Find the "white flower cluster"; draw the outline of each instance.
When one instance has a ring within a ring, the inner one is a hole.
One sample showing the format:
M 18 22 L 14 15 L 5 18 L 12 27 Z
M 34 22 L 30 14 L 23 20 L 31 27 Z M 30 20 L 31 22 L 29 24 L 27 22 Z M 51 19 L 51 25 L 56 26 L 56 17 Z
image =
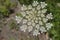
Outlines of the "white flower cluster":
M 16 20 L 18 24 L 19 23 L 22 21 L 22 25 L 20 26 L 20 30 L 24 32 L 27 32 L 25 31 L 29 32 L 33 33 L 31 34 L 37 36 L 38 34 L 46 32 L 53 26 L 53 24 L 48 22 L 48 20 L 54 19 L 53 18 L 53 17 L 52 13 L 45 14 L 47 13 L 47 9 L 46 8 L 47 4 L 45 2 L 41 2 L 39 3 L 36 1 L 35 1 L 31 4 L 33 5 L 27 5 L 29 6 L 23 5 L 22 4 L 21 11 L 22 17 L 18 16 L 16 16 Z

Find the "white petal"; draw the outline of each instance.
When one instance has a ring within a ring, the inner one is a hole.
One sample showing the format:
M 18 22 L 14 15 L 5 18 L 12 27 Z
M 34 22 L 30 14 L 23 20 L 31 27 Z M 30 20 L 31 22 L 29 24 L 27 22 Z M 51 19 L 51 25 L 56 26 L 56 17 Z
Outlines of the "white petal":
M 36 25 L 33 21 L 32 24 L 32 26 L 35 26 Z
M 43 22 L 41 21 L 38 22 L 40 23 L 38 24 L 43 25 Z
M 45 26 L 44 28 L 43 26 L 41 27 L 40 28 L 41 33 L 46 32 Z
M 32 6 L 37 6 L 38 2 L 36 1 L 35 0 L 32 4 Z
M 29 4 L 28 9 L 32 9 L 32 5 L 30 5 Z
M 39 25 L 38 23 L 36 26 L 36 27 L 38 30 L 40 26 Z
M 47 11 L 47 9 L 43 9 L 42 12 L 42 13 L 46 13 Z
M 50 23 L 46 23 L 46 27 L 48 31 L 49 29 L 54 25 Z
M 35 23 L 38 23 L 38 20 L 35 20 Z
M 33 28 L 32 26 L 28 26 L 28 32 L 30 32 L 34 29 Z
M 41 7 L 44 8 L 48 5 L 44 2 L 39 2 L 41 3 Z
M 39 4 L 36 9 L 39 10 L 41 9 L 41 6 Z
M 36 35 L 40 34 L 38 30 L 34 30 L 33 32 L 33 36 L 38 36 Z
M 38 13 L 41 14 L 41 11 L 39 9 Z
M 16 23 L 20 23 L 22 19 L 20 16 L 16 16 L 16 19 L 14 19 L 18 22 Z
M 41 14 L 41 17 L 45 17 L 45 15 L 43 14 Z
M 21 31 L 25 32 L 27 28 L 27 25 L 22 25 L 20 28 Z
M 45 23 L 49 20 L 47 18 L 43 18 L 43 22 Z
M 39 17 L 39 21 L 41 21 L 41 17 Z
M 53 19 L 53 17 L 52 13 L 51 13 L 47 15 L 46 18 L 51 19 Z

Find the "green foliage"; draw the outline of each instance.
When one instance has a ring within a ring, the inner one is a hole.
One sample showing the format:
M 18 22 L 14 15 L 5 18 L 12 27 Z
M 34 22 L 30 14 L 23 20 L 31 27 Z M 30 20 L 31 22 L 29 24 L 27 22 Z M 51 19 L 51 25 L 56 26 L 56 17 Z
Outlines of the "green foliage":
M 33 1 L 38 1 L 38 2 L 42 1 L 43 2 L 47 0 L 19 0 L 20 3 L 23 4 L 27 5 L 32 4 Z
M 25 4 L 24 3 L 26 4 L 27 1 L 27 4 L 29 0 L 19 0 L 21 4 Z
M 0 0 L 0 14 L 2 14 L 4 16 L 9 16 L 10 12 L 11 14 L 10 9 L 11 9 L 15 7 L 16 5 L 16 3 L 13 3 L 9 0 Z
M 22 17 L 23 17 L 21 13 L 17 13 L 16 15 Z
M 8 8 L 7 10 L 5 6 L 0 6 L 0 14 L 8 16 L 8 12 L 9 14 L 8 10 Z
M 32 0 L 20 0 L 18 1 L 22 4 L 26 4 L 27 5 L 32 3 L 34 1 Z
M 60 40 L 60 7 L 57 6 L 57 2 L 58 4 L 60 2 L 59 0 L 46 0 L 47 4 L 48 2 L 48 7 L 49 11 L 53 13 L 54 19 L 53 18 L 52 22 L 54 26 L 53 28 L 52 26 L 52 28 L 49 32 L 51 38 L 53 38 L 53 40 Z M 59 1 L 59 2 L 58 2 L 58 1 Z
M 10 37 L 10 39 L 8 40 L 15 40 L 15 38 L 14 37 Z

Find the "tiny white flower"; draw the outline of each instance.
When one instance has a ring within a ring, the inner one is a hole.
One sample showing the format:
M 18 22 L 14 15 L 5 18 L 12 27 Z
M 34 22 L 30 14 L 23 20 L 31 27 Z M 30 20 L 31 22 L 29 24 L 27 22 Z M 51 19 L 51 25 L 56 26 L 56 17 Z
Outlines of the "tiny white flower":
M 32 4 L 32 6 L 37 6 L 38 2 L 36 1 L 35 0 Z
M 27 10 L 27 7 L 23 4 L 23 5 L 21 10 L 24 11 L 22 10 Z
M 18 20 L 17 23 L 20 23 L 20 20 Z
M 20 17 L 20 16 L 15 16 L 16 20 L 21 18 Z
M 32 24 L 34 21 L 35 20 L 31 20 Z
M 36 36 L 40 34 L 38 30 L 34 30 L 33 32 L 33 36 Z
M 29 11 L 26 11 L 26 14 L 29 14 Z
M 20 28 L 21 31 L 26 32 L 27 26 L 28 25 L 22 25 Z
M 39 4 L 37 3 L 39 2 L 35 1 L 36 4 Z
M 37 19 L 36 21 L 35 19 L 35 23 L 38 23 Z
M 51 19 L 53 19 L 53 17 L 52 13 L 48 14 L 47 14 L 46 18 Z
M 20 23 L 22 19 L 20 16 L 16 16 L 16 19 L 17 23 Z
M 49 29 L 54 25 L 50 23 L 46 23 L 46 27 L 48 31 Z
M 28 26 L 28 32 L 30 32 L 34 29 L 33 28 L 32 26 Z
M 35 10 L 35 8 L 32 8 L 33 13 Z
M 24 9 L 22 6 L 21 8 L 22 12 Z
M 29 4 L 28 9 L 32 9 L 32 5 L 30 5 Z
M 39 10 L 41 9 L 41 6 L 39 4 L 36 9 Z
M 33 21 L 32 24 L 32 26 L 35 26 L 36 25 Z
M 60 7 L 60 3 L 57 3 L 57 6 Z
M 34 17 L 30 14 L 28 15 L 29 17 L 30 18 Z M 31 16 L 32 16 L 33 17 L 31 17 Z
M 53 40 L 51 37 L 50 40 Z
M 39 21 L 41 21 L 41 17 L 39 17 Z
M 47 9 L 43 9 L 42 12 L 42 13 L 46 13 L 47 11 Z
M 41 14 L 41 11 L 39 9 L 38 14 Z
M 44 2 L 40 2 L 41 4 L 41 8 L 44 8 L 48 5 Z
M 43 14 L 41 14 L 41 17 L 45 17 L 45 15 Z
M 47 18 L 43 18 L 43 22 L 45 23 L 49 20 Z
M 45 26 L 44 28 L 43 26 L 41 27 L 40 28 L 41 33 L 46 32 Z
M 37 13 L 36 9 L 34 12 L 35 13 Z
M 38 23 L 38 20 L 35 20 L 35 23 Z

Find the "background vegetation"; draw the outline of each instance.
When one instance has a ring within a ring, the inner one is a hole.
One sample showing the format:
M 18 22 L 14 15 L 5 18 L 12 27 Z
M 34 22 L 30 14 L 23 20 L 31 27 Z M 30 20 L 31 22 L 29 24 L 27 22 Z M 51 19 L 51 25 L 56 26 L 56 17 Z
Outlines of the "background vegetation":
M 17 4 L 13 2 L 13 3 L 9 0 L 0 0 L 0 15 L 5 16 L 3 17 L 8 16 L 12 13 L 13 10 L 12 7 L 13 9 L 16 5 Z M 11 10 L 12 10 L 12 11 L 11 12 Z

